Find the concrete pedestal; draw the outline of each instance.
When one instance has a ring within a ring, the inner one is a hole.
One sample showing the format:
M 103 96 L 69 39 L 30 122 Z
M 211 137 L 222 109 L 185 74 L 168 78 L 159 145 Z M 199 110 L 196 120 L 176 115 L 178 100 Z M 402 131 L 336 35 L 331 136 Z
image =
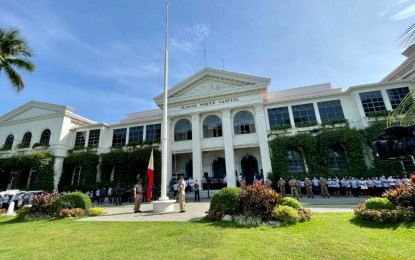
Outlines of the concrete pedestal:
M 176 200 L 161 200 L 157 201 L 153 201 L 151 204 L 153 205 L 153 212 L 158 213 L 164 213 L 173 212 L 174 210 L 174 203 L 176 203 Z
M 8 208 L 7 213 L 7 215 L 12 215 L 14 214 L 15 202 L 13 201 L 11 201 Z

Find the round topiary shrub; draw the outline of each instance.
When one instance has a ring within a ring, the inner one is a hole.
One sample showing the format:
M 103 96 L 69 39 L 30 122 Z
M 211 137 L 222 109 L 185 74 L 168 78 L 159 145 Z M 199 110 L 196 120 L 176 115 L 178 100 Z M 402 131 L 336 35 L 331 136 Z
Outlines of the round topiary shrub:
M 300 217 L 297 210 L 289 206 L 280 205 L 280 206 L 274 208 L 274 218 L 282 223 L 282 224 L 291 225 L 298 223 L 300 219 Z
M 284 197 L 282 203 L 282 205 L 288 206 L 298 210 L 299 209 L 301 208 L 301 204 L 298 200 L 291 197 Z
M 87 211 L 90 209 L 91 205 L 91 201 L 89 197 L 83 193 L 79 192 L 72 192 L 74 193 L 69 193 L 63 196 L 58 199 L 52 204 L 52 208 L 55 213 L 59 213 L 61 209 L 69 209 L 78 208 L 83 209 Z
M 216 212 L 223 212 L 224 214 L 235 215 L 239 213 L 240 211 L 240 206 L 242 195 L 242 191 L 240 188 L 234 187 L 227 187 L 229 188 L 224 188 L 214 195 L 211 201 L 209 211 Z
M 391 202 L 387 199 L 386 198 L 374 197 L 376 198 L 371 198 L 366 200 L 364 204 L 366 209 L 374 209 L 378 210 L 385 209 L 392 210 L 396 208 L 396 205 Z

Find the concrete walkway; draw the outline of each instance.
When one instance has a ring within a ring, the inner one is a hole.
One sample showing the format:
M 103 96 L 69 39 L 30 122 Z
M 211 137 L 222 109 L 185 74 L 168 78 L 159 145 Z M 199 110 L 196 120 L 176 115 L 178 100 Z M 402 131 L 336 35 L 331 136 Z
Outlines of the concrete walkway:
M 179 207 L 178 203 L 174 203 L 175 211 L 170 213 L 153 213 L 151 203 L 142 203 L 141 207 L 142 213 L 133 213 L 133 204 L 129 203 L 124 205 L 118 206 L 111 204 L 96 205 L 94 202 L 93 207 L 105 207 L 105 212 L 102 216 L 89 217 L 80 219 L 79 221 L 199 221 L 206 216 L 205 212 L 208 211 L 210 204 L 210 199 L 205 198 L 198 202 L 194 202 L 189 199 L 187 200 L 185 213 L 179 213 Z M 314 199 L 308 198 L 299 198 L 304 207 L 309 208 L 316 213 L 345 212 L 353 212 L 353 209 L 359 204 L 364 202 L 368 197 L 350 198 L 346 197 L 332 198 L 322 198 L 317 195 Z

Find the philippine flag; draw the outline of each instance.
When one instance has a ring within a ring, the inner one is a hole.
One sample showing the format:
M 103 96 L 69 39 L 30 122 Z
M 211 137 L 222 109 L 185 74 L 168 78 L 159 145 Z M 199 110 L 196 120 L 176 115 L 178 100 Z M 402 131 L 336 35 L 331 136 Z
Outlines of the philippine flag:
M 147 194 L 147 198 L 149 202 L 152 198 L 152 191 L 153 181 L 154 171 L 153 154 L 153 150 L 152 150 L 148 166 L 147 175 L 148 173 L 148 179 Z

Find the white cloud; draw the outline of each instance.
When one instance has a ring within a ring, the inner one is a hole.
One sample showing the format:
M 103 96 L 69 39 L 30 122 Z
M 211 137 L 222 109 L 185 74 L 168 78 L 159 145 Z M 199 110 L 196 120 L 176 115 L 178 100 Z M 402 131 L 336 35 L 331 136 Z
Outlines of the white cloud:
M 410 17 L 415 16 L 415 4 L 412 4 L 404 9 L 399 11 L 396 13 L 390 16 L 390 19 L 394 21 L 398 21 L 406 19 Z
M 397 4 L 399 4 L 397 5 L 401 4 L 411 1 L 409 0 L 399 0 Z
M 173 48 L 186 52 L 193 52 L 198 49 L 202 46 L 203 42 L 210 34 L 210 30 L 208 26 L 202 23 L 198 23 L 192 26 L 182 29 L 174 33 L 169 42 L 169 45 Z

